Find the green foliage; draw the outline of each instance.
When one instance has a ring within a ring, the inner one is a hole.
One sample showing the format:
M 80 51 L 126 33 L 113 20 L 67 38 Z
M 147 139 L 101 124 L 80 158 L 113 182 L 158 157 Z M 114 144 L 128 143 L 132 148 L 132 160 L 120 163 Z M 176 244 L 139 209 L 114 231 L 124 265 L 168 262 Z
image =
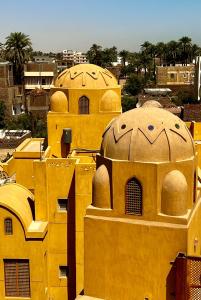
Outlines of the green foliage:
M 111 64 L 112 62 L 117 60 L 117 49 L 116 47 L 108 48 L 103 49 L 102 46 L 95 44 L 93 44 L 87 53 L 87 59 L 88 59 L 90 63 L 98 65 L 102 67 L 106 67 L 111 66 Z
M 32 136 L 35 137 L 39 138 L 40 137 L 47 138 L 47 125 L 45 121 L 41 119 L 37 118 L 33 118 L 32 121 Z
M 194 95 L 193 92 L 186 90 L 180 90 L 177 94 L 177 103 L 175 104 L 180 105 L 181 105 L 189 103 L 197 103 L 197 100 Z
M 15 81 L 16 84 L 20 84 L 22 83 L 23 73 L 23 65 L 30 57 L 32 53 L 32 44 L 30 39 L 29 36 L 21 32 L 11 32 L 10 35 L 6 37 L 5 48 L 5 58 L 13 63 L 13 69 Z
M 121 100 L 122 106 L 122 111 L 124 112 L 132 109 L 136 107 L 136 104 L 138 100 L 136 100 L 138 99 L 132 96 L 125 95 L 121 97 L 123 98 Z
M 5 126 L 5 115 L 6 107 L 4 102 L 2 101 L 0 101 L 0 129 L 4 128 Z
M 11 129 L 16 130 L 18 129 L 31 130 L 31 122 L 30 115 L 26 114 L 23 114 L 18 116 L 12 117 L 8 120 L 6 125 L 6 129 Z
M 124 88 L 124 91 L 130 95 L 135 96 L 140 93 L 143 88 L 145 84 L 145 82 L 143 78 L 139 76 L 138 76 L 135 74 L 131 74 L 127 80 L 126 84 Z
M 6 129 L 12 129 L 16 130 L 19 129 L 30 130 L 32 133 L 32 137 L 42 137 L 46 138 L 47 136 L 47 126 L 46 122 L 38 117 L 34 117 L 30 114 L 21 114 L 23 115 L 13 117 L 7 121 L 6 125 Z

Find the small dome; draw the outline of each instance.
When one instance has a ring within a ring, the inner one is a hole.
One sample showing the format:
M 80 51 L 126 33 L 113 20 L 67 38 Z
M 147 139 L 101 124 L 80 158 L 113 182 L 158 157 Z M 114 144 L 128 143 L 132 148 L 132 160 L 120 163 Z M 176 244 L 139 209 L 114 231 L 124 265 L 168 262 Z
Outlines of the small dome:
M 93 178 L 92 193 L 92 205 L 99 208 L 111 208 L 110 197 L 110 183 L 108 171 L 105 165 L 100 165 L 102 166 L 99 166 Z
M 179 161 L 189 159 L 194 156 L 194 143 L 190 133 L 183 121 L 171 113 L 163 109 L 150 107 L 145 108 L 141 107 L 125 112 L 111 122 L 104 132 L 101 150 L 101 154 L 106 157 L 119 160 L 123 160 L 147 162 Z
M 187 213 L 187 195 L 188 187 L 187 182 L 185 177 L 181 172 L 177 170 L 173 170 L 166 175 L 164 179 L 162 187 L 161 204 L 161 212 L 168 215 L 176 216 L 183 215 Z
M 105 92 L 101 100 L 100 105 L 100 111 L 104 112 L 108 111 L 109 112 L 117 112 L 121 111 L 121 98 L 116 92 L 112 90 L 109 90 Z
M 95 89 L 113 87 L 119 87 L 116 79 L 112 73 L 107 70 L 93 64 L 79 64 L 63 71 L 64 72 L 60 73 L 55 82 L 55 87 L 70 89 L 78 89 L 82 88 L 91 89 Z
M 56 112 L 68 112 L 68 101 L 67 97 L 65 93 L 61 91 L 57 91 L 53 93 L 50 99 L 50 101 L 51 111 Z
M 152 100 L 148 100 L 150 101 L 147 101 L 141 106 L 145 108 L 146 107 L 153 107 L 162 108 L 163 107 L 158 101 Z

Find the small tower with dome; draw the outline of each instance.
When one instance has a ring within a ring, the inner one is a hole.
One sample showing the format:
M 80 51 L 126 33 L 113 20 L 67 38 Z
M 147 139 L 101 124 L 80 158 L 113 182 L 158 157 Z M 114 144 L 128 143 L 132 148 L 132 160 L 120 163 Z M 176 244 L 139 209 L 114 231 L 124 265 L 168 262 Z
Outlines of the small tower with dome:
M 180 277 L 179 284 L 186 280 L 186 272 L 177 274 L 175 263 L 179 253 L 186 257 L 200 257 L 201 237 L 200 223 L 201 217 L 201 202 L 197 189 L 197 159 L 193 140 L 186 124 L 173 114 L 161 108 L 145 106 L 128 111 L 110 122 L 103 135 L 100 153 L 97 157 L 96 170 L 93 180 L 93 198 L 92 203 L 87 210 L 85 220 L 85 279 L 84 289 L 85 294 L 93 299 L 106 299 L 110 300 L 139 299 L 147 300 L 160 299 L 170 300 L 176 293 L 176 277 L 171 277 L 173 273 Z
M 64 71 L 59 75 L 55 82 L 54 88 L 51 89 L 50 107 L 50 111 L 48 114 L 48 143 L 52 149 L 52 153 L 57 157 L 63 157 L 67 155 L 63 150 L 66 146 L 63 139 L 64 129 L 67 128 L 71 131 L 71 143 L 70 148 L 71 150 L 75 149 L 98 150 L 101 142 L 101 136 L 104 129 L 109 121 L 121 113 L 121 89 L 112 73 L 107 70 L 92 64 L 80 64 Z

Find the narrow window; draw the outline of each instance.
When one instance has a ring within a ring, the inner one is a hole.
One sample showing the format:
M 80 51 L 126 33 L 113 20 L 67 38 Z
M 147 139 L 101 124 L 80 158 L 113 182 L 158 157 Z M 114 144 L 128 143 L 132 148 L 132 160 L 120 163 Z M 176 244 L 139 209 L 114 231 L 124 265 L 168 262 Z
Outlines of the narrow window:
M 89 114 L 89 100 L 86 96 L 82 96 L 81 98 L 80 96 L 79 103 L 79 114 Z
M 65 213 L 68 209 L 68 199 L 64 198 L 60 198 L 59 200 L 58 198 L 58 210 L 60 211 L 64 211 Z
M 12 235 L 13 233 L 12 219 L 10 218 L 6 218 L 4 221 L 4 229 L 5 235 Z
M 69 276 L 69 267 L 67 266 L 59 266 L 59 277 L 66 278 Z
M 132 178 L 127 182 L 126 187 L 126 198 L 125 209 L 125 213 L 129 215 L 142 215 L 142 187 L 139 181 L 135 178 Z
M 30 297 L 30 277 L 29 264 L 29 260 L 17 259 L 7 259 L 5 260 L 4 261 L 4 266 L 5 286 L 5 296 L 10 297 Z

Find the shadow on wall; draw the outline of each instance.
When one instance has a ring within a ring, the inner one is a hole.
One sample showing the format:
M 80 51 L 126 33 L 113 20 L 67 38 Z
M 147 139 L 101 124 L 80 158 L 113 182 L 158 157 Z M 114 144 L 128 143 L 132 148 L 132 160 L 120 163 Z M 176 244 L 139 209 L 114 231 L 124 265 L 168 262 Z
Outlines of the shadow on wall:
M 166 300 L 176 300 L 176 267 L 175 262 L 172 266 L 170 271 L 167 277 L 166 284 Z
M 68 210 L 67 231 L 67 260 L 69 268 L 68 285 L 68 300 L 74 300 L 76 297 L 76 257 L 75 253 L 76 249 L 75 242 L 75 176 L 73 176 L 73 178 L 70 189 L 68 199 Z

